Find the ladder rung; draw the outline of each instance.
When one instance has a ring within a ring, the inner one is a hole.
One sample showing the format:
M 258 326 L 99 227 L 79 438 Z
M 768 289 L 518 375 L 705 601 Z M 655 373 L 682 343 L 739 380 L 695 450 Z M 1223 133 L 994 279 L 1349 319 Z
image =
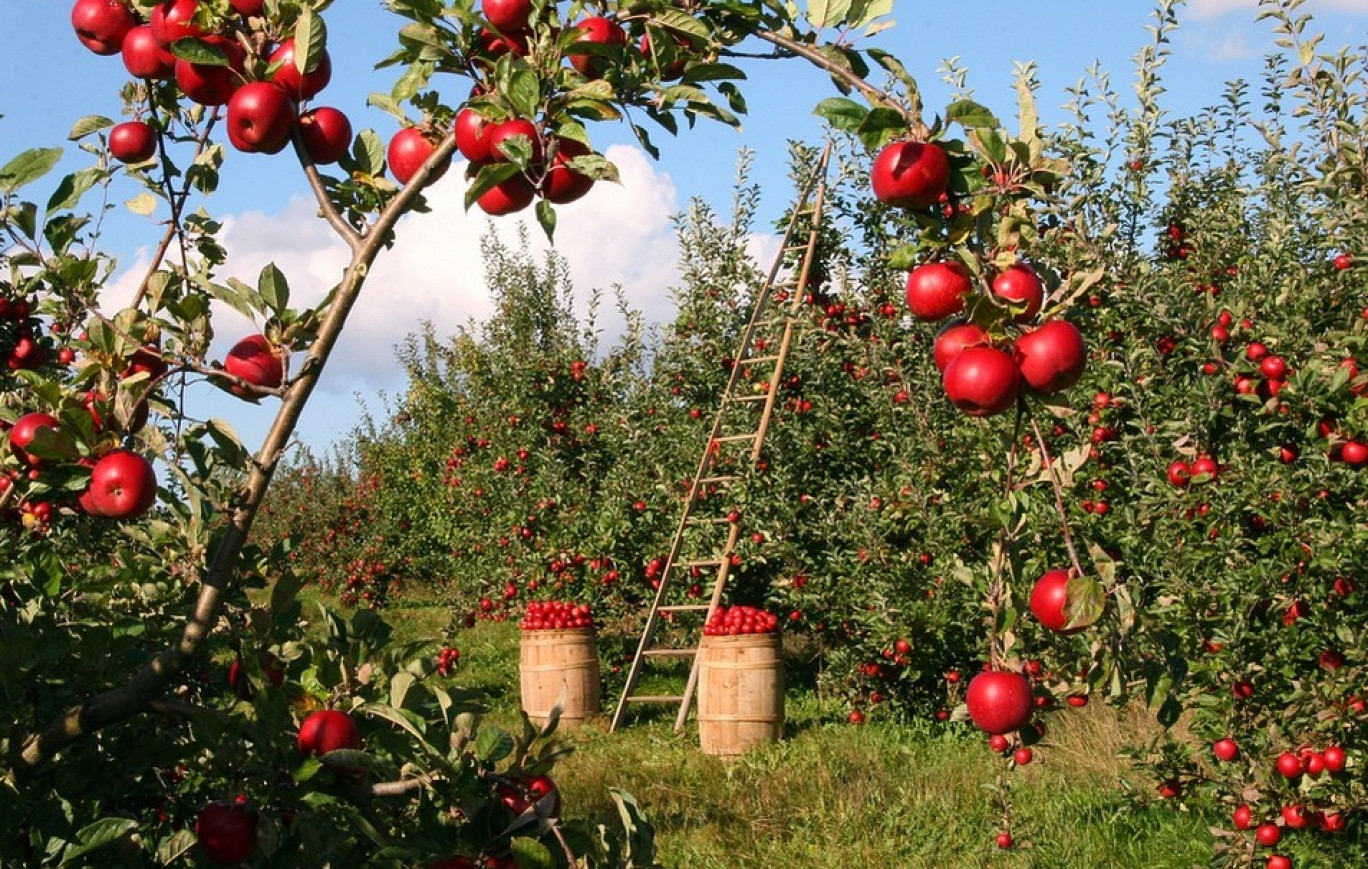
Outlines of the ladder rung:
M 703 559 L 682 562 L 677 566 L 685 568 L 712 566 L 719 566 L 723 563 L 723 559 L 717 558 Z
M 643 651 L 643 655 L 650 657 L 693 657 L 697 652 L 698 648 L 667 648 L 663 649 L 652 649 Z
M 657 607 L 657 611 L 666 612 L 706 611 L 710 608 L 708 604 L 682 604 L 680 605 L 670 605 Z
M 686 520 L 689 524 L 700 525 L 711 525 L 730 524 L 731 520 L 726 517 L 697 517 L 691 516 Z
M 744 434 L 721 436 L 712 439 L 716 443 L 726 443 L 739 442 L 749 440 L 753 440 L 759 436 L 759 431 Z
M 769 393 L 756 393 L 752 394 L 731 397 L 731 401 L 742 402 L 763 402 L 769 397 Z
M 725 475 L 721 476 L 716 476 L 699 478 L 697 482 L 701 485 L 705 485 L 721 483 L 728 483 L 740 478 L 735 475 Z
M 635 695 L 623 698 L 628 702 L 643 703 L 660 703 L 669 702 L 671 703 L 680 702 L 684 699 L 682 695 Z
M 768 362 L 777 361 L 780 357 L 776 354 L 772 355 L 746 357 L 741 360 L 741 364 L 746 365 L 750 365 Z

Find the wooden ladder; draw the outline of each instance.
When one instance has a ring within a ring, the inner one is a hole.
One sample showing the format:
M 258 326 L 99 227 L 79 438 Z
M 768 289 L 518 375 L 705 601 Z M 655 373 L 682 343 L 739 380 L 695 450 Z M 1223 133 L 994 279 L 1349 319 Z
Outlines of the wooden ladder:
M 679 704 L 675 732 L 685 729 L 699 674 L 698 647 L 658 646 L 656 636 L 662 621 L 673 619 L 673 613 L 702 613 L 703 625 L 722 602 L 741 530 L 737 516 L 729 516 L 720 493 L 755 469 L 774 413 L 784 368 L 805 303 L 806 288 L 816 255 L 831 147 L 829 142 L 799 194 L 778 252 L 741 339 L 721 402 L 686 498 L 678 526 L 662 566 L 652 603 L 611 723 L 612 731 L 623 725 L 630 703 Z M 684 692 L 678 695 L 636 694 L 646 663 L 652 659 L 690 659 L 692 664 Z M 687 604 L 667 603 L 670 591 L 681 573 L 688 581 L 711 572 L 714 580 L 708 603 Z M 766 369 L 770 372 L 761 389 L 755 390 Z M 795 269 L 784 268 L 797 257 L 799 263 Z M 740 449 L 741 455 L 727 455 Z

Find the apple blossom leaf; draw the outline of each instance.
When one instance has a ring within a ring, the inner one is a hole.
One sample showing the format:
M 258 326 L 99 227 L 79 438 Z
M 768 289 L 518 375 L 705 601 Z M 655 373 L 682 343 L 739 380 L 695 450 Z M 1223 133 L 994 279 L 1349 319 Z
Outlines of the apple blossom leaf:
M 987 108 L 975 102 L 968 100 L 960 100 L 950 104 L 946 109 L 945 116 L 947 123 L 958 123 L 969 130 L 986 128 L 995 129 L 1000 127 L 1000 123 L 994 114 Z
M 478 759 L 488 762 L 496 762 L 508 757 L 513 751 L 515 746 L 512 736 L 502 729 L 494 726 L 480 731 L 475 740 L 475 754 Z
M 128 200 L 124 203 L 126 208 L 131 212 L 140 216 L 149 216 L 153 214 L 157 208 L 158 200 L 156 197 L 149 193 L 144 192 Z
M 288 282 L 285 275 L 272 261 L 264 266 L 258 279 L 258 291 L 260 297 L 271 313 L 278 316 L 288 306 L 290 294 Z
M 12 193 L 21 187 L 42 177 L 54 168 L 63 155 L 62 148 L 35 148 L 23 152 L 0 168 L 0 191 Z
M 106 177 L 108 173 L 96 168 L 87 168 L 65 176 L 49 199 L 46 208 L 48 215 L 72 208 L 79 200 L 81 196 Z
M 546 846 L 534 839 L 519 835 L 511 840 L 509 847 L 519 869 L 554 869 L 556 863 L 550 851 Z
M 136 820 L 125 818 L 103 818 L 82 828 L 77 834 L 75 843 L 63 851 L 63 863 L 70 863 L 78 858 L 102 849 L 127 838 L 140 825 Z
M 76 121 L 68 135 L 69 140 L 76 141 L 94 132 L 114 126 L 114 120 L 100 115 L 88 115 Z
M 232 64 L 225 51 L 216 45 L 194 38 L 185 38 L 177 41 L 170 46 L 171 53 L 176 57 L 197 65 L 227 67 Z
M 310 7 L 305 5 L 296 24 L 294 33 L 295 49 L 293 60 L 298 73 L 306 73 L 316 69 L 322 58 L 326 45 L 327 34 L 325 21 L 315 14 Z
M 869 114 L 869 110 L 860 104 L 851 99 L 839 97 L 833 97 L 822 100 L 814 109 L 814 113 L 825 120 L 838 130 L 853 132 L 861 128 Z

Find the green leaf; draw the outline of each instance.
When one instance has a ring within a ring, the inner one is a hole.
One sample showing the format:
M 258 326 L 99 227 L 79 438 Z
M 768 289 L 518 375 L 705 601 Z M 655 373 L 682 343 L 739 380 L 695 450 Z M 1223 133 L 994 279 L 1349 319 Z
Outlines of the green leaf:
M 155 196 L 150 193 L 144 192 L 126 201 L 125 206 L 133 213 L 142 216 L 151 216 L 155 211 L 159 201 Z
M 316 69 L 323 55 L 326 45 L 326 25 L 322 18 L 314 14 L 312 8 L 305 6 L 296 24 L 294 33 L 295 49 L 293 60 L 298 73 L 307 73 Z
M 1101 584 L 1097 579 L 1090 577 L 1074 577 L 1068 580 L 1066 587 L 1067 598 L 1064 610 L 1068 629 L 1079 629 L 1091 626 L 1100 619 L 1105 609 L 1106 598 Z
M 968 100 L 960 100 L 949 105 L 946 110 L 945 117 L 947 123 L 958 123 L 968 129 L 983 128 L 991 128 L 995 129 L 1001 126 L 995 115 L 987 108 L 975 102 Z
M 479 732 L 475 744 L 475 754 L 478 759 L 488 762 L 497 762 L 511 755 L 515 747 L 515 743 L 511 735 L 501 728 L 491 727 Z
M 49 214 L 68 209 L 74 206 L 82 196 L 106 176 L 105 172 L 97 168 L 86 168 L 64 177 L 48 201 L 46 209 Z
M 514 837 L 510 843 L 510 851 L 516 862 L 519 869 L 554 869 L 556 864 L 552 854 L 548 848 L 536 840 L 526 837 Z
M 63 156 L 63 150 L 59 148 L 34 148 L 21 153 L 0 169 L 0 191 L 11 193 L 23 186 L 40 178 L 52 170 Z
M 68 136 L 69 140 L 76 141 L 90 134 L 113 126 L 115 122 L 107 117 L 96 115 L 89 115 L 78 120 L 73 126 Z
M 824 119 L 836 129 L 851 132 L 857 131 L 869 116 L 869 111 L 862 105 L 851 99 L 839 97 L 832 97 L 821 101 L 814 110 L 815 114 Z
M 173 43 L 170 49 L 172 54 L 176 57 L 198 65 L 227 67 L 232 65 L 225 51 L 216 45 L 193 38 L 186 38 Z
M 140 826 L 136 820 L 122 818 L 103 818 L 81 829 L 77 835 L 77 844 L 67 849 L 63 858 L 63 864 L 71 863 L 75 859 L 106 847 L 131 835 Z
M 262 300 L 272 314 L 278 315 L 288 306 L 290 294 L 288 283 L 284 273 L 272 262 L 263 267 L 258 280 L 258 291 Z

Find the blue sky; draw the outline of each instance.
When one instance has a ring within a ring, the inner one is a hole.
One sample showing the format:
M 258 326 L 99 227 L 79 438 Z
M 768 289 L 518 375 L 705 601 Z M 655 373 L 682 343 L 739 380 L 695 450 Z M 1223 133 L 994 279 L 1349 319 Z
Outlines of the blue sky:
M 702 125 L 673 139 L 662 131 L 653 136 L 663 155 L 653 164 L 638 150 L 623 125 L 602 125 L 590 130 L 596 144 L 622 167 L 623 185 L 599 187 L 584 200 L 563 210 L 557 240 L 579 292 L 617 285 L 650 319 L 669 315 L 667 291 L 675 275 L 669 217 L 696 196 L 724 213 L 729 204 L 738 150 L 755 151 L 753 180 L 776 193 L 762 203 L 766 222 L 787 205 L 785 140 L 819 141 L 822 129 L 810 109 L 832 91 L 824 77 L 795 63 L 756 62 L 747 64 L 750 112 L 740 133 L 719 125 Z M 922 86 L 929 112 L 944 104 L 949 94 L 937 72 L 946 58 L 956 57 L 978 99 L 1006 118 L 1013 114 L 1012 71 L 1016 61 L 1037 62 L 1040 111 L 1047 126 L 1061 122 L 1065 92 L 1095 63 L 1108 72 L 1125 105 L 1132 105 L 1133 57 L 1147 42 L 1152 5 L 1138 0 L 1049 0 L 1039 4 L 978 0 L 942 4 L 904 0 L 894 5 L 895 26 L 878 43 L 900 57 Z M 485 219 L 462 213 L 459 166 L 429 193 L 435 213 L 409 218 L 397 246 L 382 261 L 299 429 L 302 440 L 319 449 L 350 430 L 360 415 L 359 395 L 379 411 L 378 393 L 403 388 L 393 361 L 393 347 L 425 317 L 445 332 L 488 311 L 477 250 Z M 0 163 L 27 147 L 63 144 L 74 120 L 89 113 L 117 117 L 124 72 L 118 58 L 98 58 L 79 45 L 71 31 L 67 0 L 0 4 L 0 28 L 11 36 L 0 58 Z M 302 179 L 287 156 L 230 155 L 222 192 L 209 206 L 228 226 L 229 273 L 251 279 L 266 261 L 276 261 L 286 272 L 299 299 L 322 294 L 340 271 L 345 253 L 313 215 Z M 1255 0 L 1189 0 L 1165 71 L 1166 105 L 1178 116 L 1218 102 L 1226 81 L 1242 77 L 1258 82 L 1263 56 L 1273 49 L 1270 26 L 1255 23 Z M 367 93 L 388 90 L 395 72 L 372 67 L 391 51 L 399 22 L 378 1 L 348 0 L 326 12 L 335 80 L 316 101 L 346 110 L 357 127 L 370 126 L 387 137 L 396 127 L 388 115 L 364 108 Z M 1309 0 L 1301 11 L 1313 12 L 1326 49 L 1368 43 L 1368 0 Z M 251 446 L 269 423 L 274 407 L 245 405 L 212 392 L 192 412 L 228 418 Z M 125 285 L 145 258 L 155 227 L 123 216 L 111 220 L 108 242 L 123 264 Z M 255 328 L 232 314 L 216 324 L 224 346 Z M 503 220 L 499 231 L 511 232 L 516 221 Z

